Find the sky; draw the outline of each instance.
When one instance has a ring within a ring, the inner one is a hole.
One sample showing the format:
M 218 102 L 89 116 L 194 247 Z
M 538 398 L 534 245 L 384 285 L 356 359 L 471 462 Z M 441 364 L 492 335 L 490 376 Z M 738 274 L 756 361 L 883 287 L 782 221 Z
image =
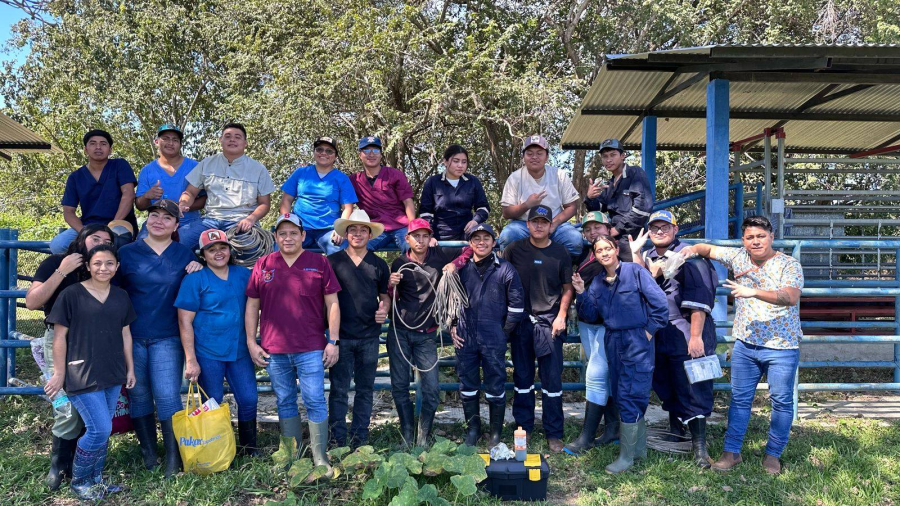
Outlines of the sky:
M 27 48 L 10 54 L 6 46 L 8 41 L 12 38 L 11 28 L 14 24 L 25 16 L 20 10 L 0 2 L 0 61 L 14 60 L 18 63 L 23 62 L 27 53 Z M 0 107 L 5 107 L 5 102 L 4 97 L 0 94 Z

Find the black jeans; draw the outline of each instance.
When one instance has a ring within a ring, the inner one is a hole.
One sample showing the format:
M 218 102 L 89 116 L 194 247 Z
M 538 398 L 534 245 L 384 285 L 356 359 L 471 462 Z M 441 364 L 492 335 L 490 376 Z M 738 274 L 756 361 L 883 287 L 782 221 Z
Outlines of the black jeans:
M 341 339 L 339 359 L 335 365 L 330 368 L 329 423 L 332 440 L 339 446 L 345 446 L 347 442 L 347 429 L 346 416 L 348 412 L 348 393 L 352 378 L 356 386 L 353 407 L 353 415 L 350 430 L 351 444 L 360 445 L 367 443 L 373 403 L 373 390 L 377 367 L 379 344 L 378 336 L 373 338 L 353 339 Z
M 431 369 L 426 372 L 419 372 L 419 386 L 422 397 L 422 411 L 436 412 L 439 398 L 438 367 L 432 367 L 437 359 L 437 341 L 436 332 L 420 332 L 405 330 L 397 327 L 395 337 L 393 325 L 388 331 L 387 338 L 387 347 L 390 364 L 390 375 L 393 399 L 399 412 L 403 406 L 412 405 L 409 393 L 411 370 L 408 360 L 420 369 Z

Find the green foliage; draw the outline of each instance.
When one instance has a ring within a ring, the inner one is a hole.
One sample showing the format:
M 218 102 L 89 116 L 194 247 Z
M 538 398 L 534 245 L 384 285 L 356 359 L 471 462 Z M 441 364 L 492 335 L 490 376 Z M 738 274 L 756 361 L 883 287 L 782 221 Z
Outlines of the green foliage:
M 446 483 L 448 478 L 457 495 L 466 497 L 477 493 L 476 484 L 487 478 L 485 461 L 469 447 L 461 446 L 447 439 L 439 438 L 430 450 L 420 452 L 417 456 L 406 452 L 395 452 L 384 458 L 370 446 L 363 446 L 350 453 L 348 448 L 337 448 L 330 452 L 335 473 L 332 482 L 339 481 L 344 474 L 344 479 L 356 481 L 361 476 L 365 477 L 361 497 L 365 501 L 375 501 L 385 496 L 391 497 L 390 505 L 417 505 L 421 503 L 432 505 L 449 505 L 448 500 L 440 496 L 437 484 Z M 325 466 L 314 467 L 310 459 L 304 458 L 293 462 L 287 473 L 289 486 L 296 489 L 307 482 L 317 480 L 325 475 Z M 281 448 L 273 454 L 273 460 L 282 467 L 291 455 L 290 450 L 292 439 L 283 437 Z M 337 458 L 342 456 L 343 460 L 338 463 Z
M 276 465 L 286 469 L 299 457 L 299 455 L 296 438 L 281 436 L 279 442 L 279 447 L 277 451 L 273 453 L 272 457 L 273 461 Z
M 344 171 L 360 168 L 351 146 L 364 134 L 380 135 L 385 143 L 385 162 L 405 171 L 417 195 L 427 177 L 438 171 L 444 147 L 458 142 L 470 149 L 470 170 L 482 179 L 494 204 L 509 173 L 520 165 L 519 144 L 523 136 L 538 131 L 557 141 L 606 55 L 722 43 L 900 42 L 900 4 L 892 0 L 789 0 L 645 1 L 595 2 L 584 0 L 430 2 L 335 0 L 326 4 L 315 0 L 137 0 L 130 2 L 65 0 L 35 3 L 38 15 L 16 23 L 10 45 L 28 49 L 22 65 L 7 62 L 0 71 L 0 87 L 7 113 L 62 149 L 61 155 L 17 155 L 0 170 L 0 205 L 34 217 L 59 216 L 59 200 L 67 174 L 84 162 L 80 136 L 91 127 L 105 128 L 115 136 L 114 155 L 128 159 L 137 170 L 154 157 L 153 136 L 158 125 L 170 121 L 186 129 L 185 154 L 199 159 L 217 150 L 217 131 L 226 120 L 241 120 L 249 129 L 249 154 L 266 164 L 276 182 L 282 182 L 293 168 L 311 160 L 311 139 L 326 132 L 340 140 Z M 667 196 L 698 179 L 681 172 L 677 180 L 661 177 L 659 195 Z M 578 151 L 574 159 L 576 183 L 599 168 Z M 690 172 L 703 164 L 695 155 L 674 154 L 671 162 Z M 567 166 L 571 158 L 561 155 L 557 161 Z

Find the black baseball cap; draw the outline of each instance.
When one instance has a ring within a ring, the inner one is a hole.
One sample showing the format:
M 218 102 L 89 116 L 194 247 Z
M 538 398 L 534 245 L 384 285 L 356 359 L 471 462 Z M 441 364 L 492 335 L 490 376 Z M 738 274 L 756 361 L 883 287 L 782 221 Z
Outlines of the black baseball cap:
M 177 221 L 180 221 L 181 213 L 179 206 L 176 202 L 168 199 L 160 199 L 148 207 L 148 213 L 158 209 L 166 212 L 176 218 Z
M 527 221 L 531 221 L 537 219 L 544 219 L 548 221 L 548 222 L 552 221 L 553 215 L 551 208 L 547 206 L 543 205 L 539 205 L 530 209 L 527 217 Z

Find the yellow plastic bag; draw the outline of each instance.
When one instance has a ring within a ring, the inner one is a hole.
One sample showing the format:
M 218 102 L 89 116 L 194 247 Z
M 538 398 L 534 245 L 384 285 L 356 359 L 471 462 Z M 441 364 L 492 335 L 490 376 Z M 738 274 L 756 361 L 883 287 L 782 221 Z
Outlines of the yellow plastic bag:
M 185 471 L 205 475 L 225 470 L 229 467 L 235 456 L 235 441 L 228 404 L 223 402 L 220 407 L 192 416 L 188 416 L 202 405 L 201 394 L 208 399 L 206 394 L 196 383 L 190 382 L 186 410 L 177 412 L 172 418 L 174 434 L 178 442 L 179 449 Z

